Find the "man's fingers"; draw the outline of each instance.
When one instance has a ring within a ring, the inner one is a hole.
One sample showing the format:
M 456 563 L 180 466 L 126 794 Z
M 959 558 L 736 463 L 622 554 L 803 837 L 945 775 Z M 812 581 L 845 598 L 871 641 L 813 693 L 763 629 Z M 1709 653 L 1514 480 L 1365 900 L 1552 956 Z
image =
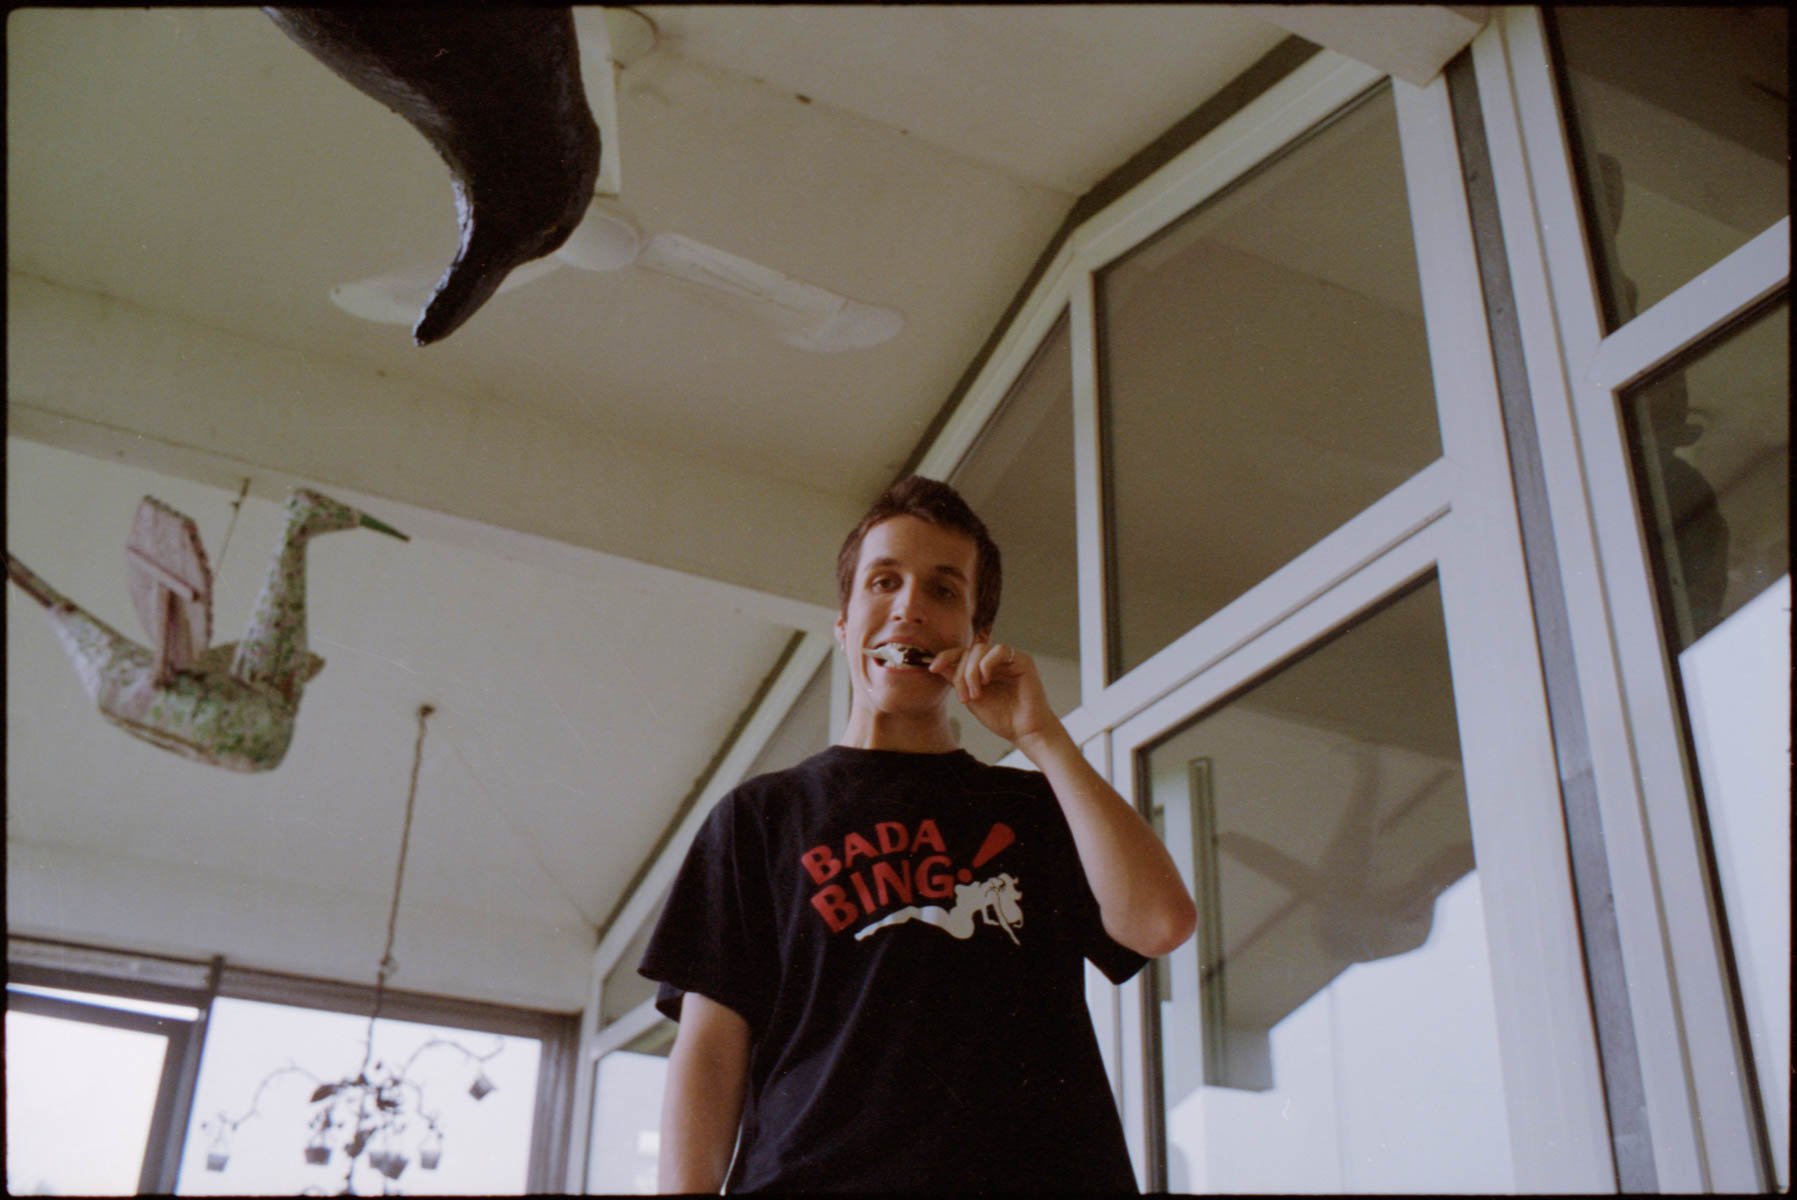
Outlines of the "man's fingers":
M 976 699 L 982 694 L 984 685 L 1003 680 L 1019 678 L 1018 657 L 1015 648 L 1007 645 L 982 643 L 974 646 L 968 653 L 965 669 L 971 696 Z

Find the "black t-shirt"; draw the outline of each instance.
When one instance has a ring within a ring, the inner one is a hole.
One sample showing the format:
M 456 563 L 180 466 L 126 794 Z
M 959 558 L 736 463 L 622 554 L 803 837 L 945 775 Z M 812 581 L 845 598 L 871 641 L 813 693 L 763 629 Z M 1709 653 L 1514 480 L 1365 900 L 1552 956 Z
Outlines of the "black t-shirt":
M 790 769 L 746 781 L 717 804 L 692 846 L 638 969 L 661 984 L 657 1007 L 677 1020 L 684 991 L 698 992 L 744 1016 L 753 1036 L 743 1127 L 727 1190 L 1002 1190 L 1135 1191 L 1133 1173 L 1085 1002 L 1083 958 L 1120 983 L 1147 961 L 1107 936 L 1058 803 L 1041 774 L 981 764 L 967 753 L 917 754 L 836 746 Z

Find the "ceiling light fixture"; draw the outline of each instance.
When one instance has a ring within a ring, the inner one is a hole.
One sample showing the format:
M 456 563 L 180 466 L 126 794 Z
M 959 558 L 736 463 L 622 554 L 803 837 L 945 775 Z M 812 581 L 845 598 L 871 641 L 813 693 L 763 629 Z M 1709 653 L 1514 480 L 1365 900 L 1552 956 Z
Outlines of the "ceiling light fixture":
M 383 1009 L 387 981 L 397 968 L 393 948 L 427 723 L 435 708 L 427 702 L 417 709 L 418 730 L 383 953 L 377 971 L 374 1000 L 364 1040 L 361 1064 L 355 1072 L 329 1082 L 291 1062 L 262 1078 L 245 1113 L 233 1118 L 222 1113 L 200 1126 L 214 1134 L 205 1159 L 208 1171 L 223 1172 L 231 1160 L 230 1136 L 245 1122 L 260 1115 L 261 1096 L 274 1080 L 297 1072 L 317 1083 L 310 1096 L 309 1136 L 302 1151 L 308 1166 L 327 1166 L 339 1149 L 347 1162 L 341 1195 L 355 1195 L 355 1171 L 359 1161 L 379 1172 L 383 1195 L 397 1192 L 393 1184 L 415 1158 L 422 1170 L 437 1170 L 443 1149 L 443 1130 L 437 1113 L 425 1107 L 424 1088 L 410 1073 L 422 1054 L 433 1049 L 455 1050 L 476 1069 L 468 1091 L 477 1102 L 497 1088 L 483 1066 L 505 1048 L 503 1040 L 491 1051 L 481 1055 L 448 1038 L 429 1038 L 395 1069 L 373 1055 L 374 1033 Z

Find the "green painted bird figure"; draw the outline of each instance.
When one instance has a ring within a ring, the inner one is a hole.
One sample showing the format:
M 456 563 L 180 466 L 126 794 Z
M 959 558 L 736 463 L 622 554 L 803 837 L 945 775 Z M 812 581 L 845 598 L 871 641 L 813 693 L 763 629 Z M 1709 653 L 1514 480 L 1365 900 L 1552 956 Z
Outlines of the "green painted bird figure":
M 190 519 L 149 496 L 140 503 L 126 547 L 129 591 L 153 645 L 148 648 L 129 640 L 60 593 L 8 554 L 8 576 L 43 606 L 82 683 L 105 717 L 137 737 L 202 762 L 249 773 L 278 767 L 290 744 L 303 688 L 325 663 L 306 648 L 305 549 L 311 537 L 362 526 L 409 541 L 400 531 L 312 490 L 294 489 L 286 500 L 287 525 L 241 641 L 210 648 L 212 577 L 197 529 Z

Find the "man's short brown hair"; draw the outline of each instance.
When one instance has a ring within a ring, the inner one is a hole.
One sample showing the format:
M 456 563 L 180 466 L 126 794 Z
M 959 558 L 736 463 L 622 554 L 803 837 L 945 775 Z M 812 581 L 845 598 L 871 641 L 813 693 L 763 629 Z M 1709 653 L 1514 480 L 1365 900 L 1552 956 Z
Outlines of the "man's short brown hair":
M 863 540 L 868 530 L 881 522 L 899 516 L 911 516 L 970 537 L 976 546 L 973 627 L 977 634 L 989 632 L 996 618 L 1002 586 L 1000 553 L 982 521 L 954 488 L 940 481 L 913 475 L 893 484 L 874 503 L 841 545 L 837 565 L 840 611 L 846 614 Z

